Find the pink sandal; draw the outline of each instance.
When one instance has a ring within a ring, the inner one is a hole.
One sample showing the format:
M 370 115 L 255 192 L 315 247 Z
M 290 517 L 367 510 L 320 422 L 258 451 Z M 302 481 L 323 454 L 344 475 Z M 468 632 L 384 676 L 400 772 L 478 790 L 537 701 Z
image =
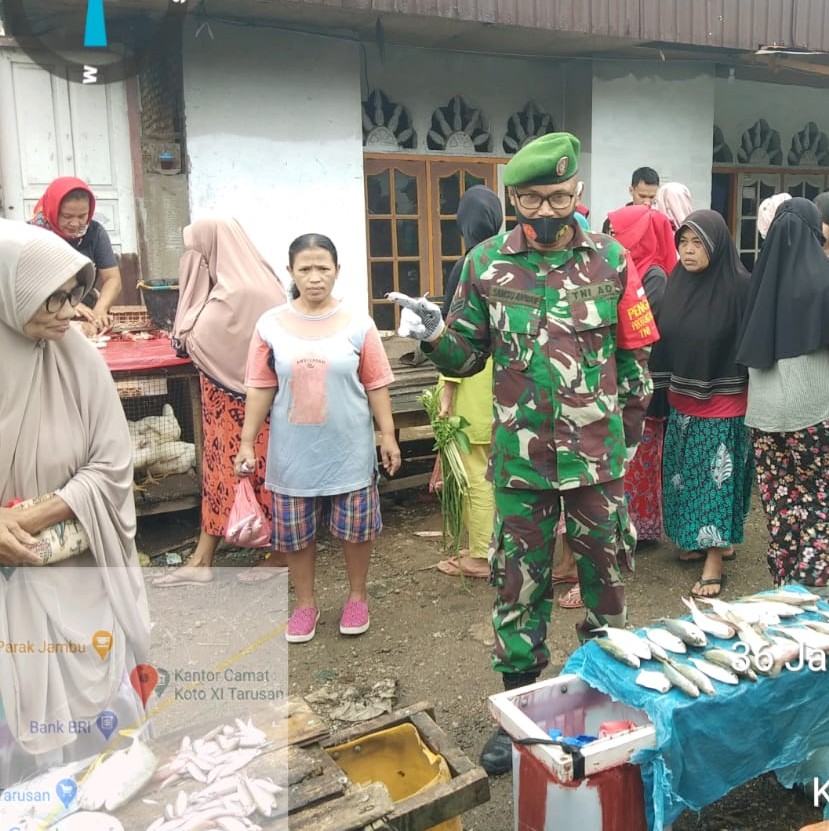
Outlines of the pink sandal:
M 571 587 L 568 591 L 559 598 L 558 604 L 561 608 L 568 609 L 575 609 L 582 608 L 584 604 L 581 597 L 580 586 L 577 584 Z

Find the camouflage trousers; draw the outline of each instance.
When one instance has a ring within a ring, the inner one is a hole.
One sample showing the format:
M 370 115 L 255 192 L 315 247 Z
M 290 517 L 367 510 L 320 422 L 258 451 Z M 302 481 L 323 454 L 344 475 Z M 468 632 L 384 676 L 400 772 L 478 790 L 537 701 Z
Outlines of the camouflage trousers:
M 622 627 L 626 624 L 625 592 L 617 552 L 622 552 L 627 568 L 632 569 L 632 555 L 635 548 L 635 532 L 628 518 L 623 479 L 565 491 L 496 488 L 494 532 L 490 548 L 491 581 L 498 591 L 492 614 L 494 632 L 493 669 L 509 673 L 539 672 L 550 662 L 546 638 L 553 605 L 552 568 L 556 529 L 563 501 L 567 535 L 577 565 L 582 597 L 586 608 L 586 619 L 576 627 L 581 640 L 589 637 L 590 629 L 605 624 Z

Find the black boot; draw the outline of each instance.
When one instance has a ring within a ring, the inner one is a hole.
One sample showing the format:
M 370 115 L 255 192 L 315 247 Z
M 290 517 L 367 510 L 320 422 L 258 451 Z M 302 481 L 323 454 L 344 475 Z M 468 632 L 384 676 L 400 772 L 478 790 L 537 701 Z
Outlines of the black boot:
M 512 742 L 509 736 L 501 729 L 497 729 L 488 739 L 482 751 L 479 762 L 488 775 L 493 776 L 501 775 L 510 772 L 512 768 Z M 533 683 L 538 679 L 539 673 L 535 672 L 524 672 L 522 673 L 503 673 L 503 684 L 506 691 L 516 689 Z

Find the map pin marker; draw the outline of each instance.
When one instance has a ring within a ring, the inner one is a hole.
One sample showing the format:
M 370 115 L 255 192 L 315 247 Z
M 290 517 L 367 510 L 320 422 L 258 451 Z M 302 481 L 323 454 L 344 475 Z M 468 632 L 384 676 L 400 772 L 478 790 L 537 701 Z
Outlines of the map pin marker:
M 67 809 L 77 794 L 77 786 L 74 780 L 66 778 L 57 782 L 56 787 L 56 794 L 66 809 Z
M 142 704 L 146 707 L 147 701 L 159 682 L 159 675 L 154 666 L 147 664 L 138 664 L 130 673 L 130 678 L 132 685 L 142 700 Z
M 169 685 L 170 681 L 170 673 L 165 669 L 157 667 L 158 679 L 159 679 L 155 690 L 160 698 Z
M 99 655 L 102 661 L 106 658 L 112 648 L 113 638 L 111 632 L 104 630 L 97 630 L 92 637 L 92 646 Z
M 118 723 L 117 715 L 111 711 L 105 710 L 100 713 L 96 720 L 96 725 L 103 735 L 106 741 L 108 741 L 113 732 L 116 730 Z

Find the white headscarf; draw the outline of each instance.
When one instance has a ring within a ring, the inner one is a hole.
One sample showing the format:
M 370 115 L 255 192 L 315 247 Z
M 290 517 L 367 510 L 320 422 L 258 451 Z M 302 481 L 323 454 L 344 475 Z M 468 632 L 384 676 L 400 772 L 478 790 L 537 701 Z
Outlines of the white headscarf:
M 79 653 L 0 653 L 0 698 L 9 730 L 24 753 L 32 757 L 62 748 L 65 760 L 90 753 L 79 736 L 67 733 L 31 734 L 29 722 L 54 723 L 96 719 L 102 710 L 112 709 L 130 669 L 147 658 L 149 646 L 149 612 L 134 540 L 136 526 L 130 441 L 124 412 L 105 362 L 80 333 L 72 329 L 59 341 L 34 341 L 22 329 L 50 294 L 73 276 L 89 285 L 93 272 L 92 263 L 53 233 L 21 223 L 0 219 L 0 483 L 0 504 L 53 492 L 66 502 L 85 530 L 91 545 L 89 552 L 46 567 L 19 567 L 0 576 L 0 639 L 8 643 L 33 642 L 36 651 L 41 643 L 83 643 L 88 649 Z M 113 646 L 105 661 L 91 648 L 93 632 L 111 631 Z
M 789 193 L 777 193 L 767 198 L 760 203 L 756 224 L 758 232 L 762 238 L 766 237 L 772 222 L 780 205 L 792 198 Z

